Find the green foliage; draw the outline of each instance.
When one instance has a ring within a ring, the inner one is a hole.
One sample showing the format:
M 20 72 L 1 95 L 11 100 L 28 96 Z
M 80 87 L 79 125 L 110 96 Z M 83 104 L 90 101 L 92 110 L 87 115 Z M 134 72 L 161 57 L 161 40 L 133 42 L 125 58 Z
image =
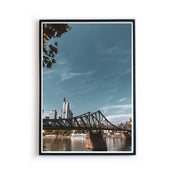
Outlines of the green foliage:
M 132 128 L 132 124 L 130 123 L 127 124 L 130 129 Z
M 72 133 L 74 131 L 72 130 L 57 130 L 58 132 L 58 134 L 64 134 L 68 135 Z
M 72 130 L 44 130 L 44 135 L 51 134 L 67 134 L 68 135 L 72 133 L 74 131 Z
M 53 130 L 44 130 L 43 134 L 45 135 L 49 134 L 53 134 Z
M 86 133 L 88 131 L 86 130 L 74 130 L 74 134 L 81 133 Z
M 115 133 L 113 132 L 112 130 L 110 133 L 111 135 Z

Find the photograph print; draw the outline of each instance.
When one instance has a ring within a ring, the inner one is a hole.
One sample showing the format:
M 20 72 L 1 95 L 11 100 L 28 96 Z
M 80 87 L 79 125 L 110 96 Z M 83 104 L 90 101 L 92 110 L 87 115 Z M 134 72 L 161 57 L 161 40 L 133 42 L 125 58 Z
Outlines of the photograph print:
M 129 19 L 119 19 L 115 20 L 40 20 L 39 40 L 40 48 L 40 104 L 39 127 L 39 154 L 43 155 L 78 154 L 96 154 L 133 155 L 136 153 L 135 144 L 135 49 L 135 20 Z

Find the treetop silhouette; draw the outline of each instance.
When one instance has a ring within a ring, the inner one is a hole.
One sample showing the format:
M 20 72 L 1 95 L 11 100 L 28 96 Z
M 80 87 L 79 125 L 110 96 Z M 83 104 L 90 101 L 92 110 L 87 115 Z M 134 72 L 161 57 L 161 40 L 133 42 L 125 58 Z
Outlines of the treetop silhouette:
M 43 67 L 47 66 L 47 68 L 51 68 L 52 64 L 56 63 L 56 60 L 54 58 L 56 53 L 57 54 L 58 52 L 58 48 L 57 50 L 58 43 L 56 42 L 53 44 L 47 44 L 49 43 L 48 41 L 52 39 L 61 37 L 62 34 L 67 32 L 72 29 L 71 28 L 68 24 L 43 24 Z

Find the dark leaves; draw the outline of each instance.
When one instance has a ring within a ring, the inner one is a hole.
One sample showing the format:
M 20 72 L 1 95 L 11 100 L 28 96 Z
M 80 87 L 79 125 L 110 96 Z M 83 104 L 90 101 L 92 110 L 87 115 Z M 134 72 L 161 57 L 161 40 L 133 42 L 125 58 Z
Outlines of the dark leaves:
M 52 59 L 52 63 L 56 63 L 55 59 Z
M 45 56 L 43 56 L 44 59 L 49 60 L 49 58 Z
M 43 66 L 47 65 L 47 68 L 51 68 L 52 64 L 52 63 L 56 63 L 56 62 L 54 58 L 55 54 L 59 53 L 58 52 L 58 48 L 57 50 L 58 43 L 56 42 L 55 41 L 54 45 L 52 45 L 50 43 L 49 48 L 48 50 L 47 47 L 48 49 L 47 45 L 47 41 L 53 38 L 60 37 L 61 37 L 62 34 L 72 29 L 71 28 L 71 27 L 66 24 L 43 24 L 43 52 L 45 55 L 43 57 Z
M 50 61 L 47 63 L 47 68 L 51 68 L 52 64 Z
M 48 62 L 47 58 L 46 60 L 45 58 L 43 61 L 44 64 L 47 64 Z

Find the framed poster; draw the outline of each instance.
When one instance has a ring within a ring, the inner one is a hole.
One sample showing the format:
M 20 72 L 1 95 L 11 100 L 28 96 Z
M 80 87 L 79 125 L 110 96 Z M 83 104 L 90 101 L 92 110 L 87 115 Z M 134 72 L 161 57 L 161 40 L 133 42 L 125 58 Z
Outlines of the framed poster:
M 135 155 L 136 151 L 135 144 L 135 134 L 136 130 L 135 123 L 135 20 L 131 19 L 121 19 L 117 20 L 40 20 L 40 47 L 40 103 L 39 126 L 39 154 L 44 155 L 77 154 L 84 155 L 94 154 L 99 155 L 108 155 L 112 154 L 121 155 Z

